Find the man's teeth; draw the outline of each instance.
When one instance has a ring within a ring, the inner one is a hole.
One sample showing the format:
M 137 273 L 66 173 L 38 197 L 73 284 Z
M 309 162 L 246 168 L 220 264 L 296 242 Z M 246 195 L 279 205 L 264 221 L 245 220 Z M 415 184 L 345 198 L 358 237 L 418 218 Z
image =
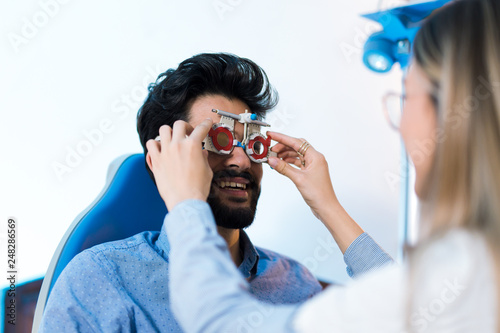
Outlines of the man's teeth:
M 224 181 L 220 181 L 219 183 L 219 187 L 224 188 L 229 187 L 233 188 L 237 188 L 246 189 L 246 184 L 233 182 Z

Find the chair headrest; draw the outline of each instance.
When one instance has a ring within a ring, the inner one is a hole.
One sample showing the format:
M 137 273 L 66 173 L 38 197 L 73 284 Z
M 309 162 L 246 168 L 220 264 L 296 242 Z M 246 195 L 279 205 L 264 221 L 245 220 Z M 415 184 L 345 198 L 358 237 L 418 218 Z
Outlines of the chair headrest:
M 59 259 L 55 268 L 51 286 L 52 287 L 60 273 L 73 257 L 84 250 L 98 244 L 111 241 L 127 238 L 143 231 L 160 231 L 167 209 L 146 169 L 144 154 L 134 154 L 120 157 L 113 161 L 108 170 L 106 185 L 94 202 L 77 217 L 61 242 L 62 247 Z

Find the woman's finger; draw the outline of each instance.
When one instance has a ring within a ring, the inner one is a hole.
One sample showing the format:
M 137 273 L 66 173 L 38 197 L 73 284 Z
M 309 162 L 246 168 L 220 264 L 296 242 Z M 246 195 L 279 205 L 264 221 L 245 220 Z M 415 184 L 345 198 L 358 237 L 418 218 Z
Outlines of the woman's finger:
M 166 125 L 162 125 L 159 130 L 159 134 L 161 142 L 161 148 L 163 149 L 166 145 L 170 143 L 172 139 L 172 128 L 169 127 L 171 126 Z
M 287 151 L 278 153 L 277 156 L 282 159 L 289 158 L 289 157 L 294 158 L 298 158 L 299 156 L 300 155 L 296 152 L 292 150 L 293 151 Z
M 304 166 L 309 163 L 313 160 L 316 153 L 315 149 L 304 139 L 299 139 L 288 136 L 280 133 L 268 131 L 267 135 L 279 143 L 275 145 L 276 149 L 272 149 L 273 152 L 277 152 L 279 158 L 285 158 L 294 156 L 298 156 L 300 158 L 302 166 Z
M 293 167 L 286 162 L 278 158 L 274 157 L 270 157 L 268 161 L 269 165 L 279 173 L 289 178 L 293 181 L 299 174 L 300 170 L 297 169 Z
M 297 158 L 290 158 L 292 157 L 283 159 L 282 160 L 289 164 L 294 165 L 298 168 L 303 168 L 304 166 L 303 161 Z
M 281 143 L 279 143 L 275 145 L 270 149 L 274 152 L 279 153 L 287 151 L 296 151 L 293 148 L 288 146 Z
M 300 139 L 292 137 L 286 135 L 281 133 L 268 131 L 267 133 L 268 137 L 271 137 L 271 139 L 278 142 L 288 146 L 292 148 L 293 150 L 298 151 L 301 147 L 301 146 L 305 141 L 304 139 Z
M 146 142 L 146 146 L 148 153 L 149 153 L 155 156 L 160 153 L 160 142 L 159 142 L 155 140 L 151 139 Z
M 208 118 L 195 127 L 190 136 L 192 139 L 197 141 L 202 142 L 207 135 L 211 128 L 213 122 L 212 119 Z
M 190 133 L 191 133 L 193 129 L 191 125 L 190 125 L 184 121 L 180 120 L 178 120 L 173 124 L 172 133 L 172 140 L 179 141 L 185 139 L 189 132 Z

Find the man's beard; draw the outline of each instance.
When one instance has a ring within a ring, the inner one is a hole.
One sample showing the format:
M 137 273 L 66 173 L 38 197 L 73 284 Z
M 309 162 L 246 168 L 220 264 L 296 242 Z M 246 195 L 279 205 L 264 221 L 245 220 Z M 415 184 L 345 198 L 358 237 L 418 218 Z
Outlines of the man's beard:
M 245 172 L 241 173 L 231 170 L 224 170 L 214 174 L 212 187 L 218 186 L 216 182 L 217 178 L 224 178 L 241 177 L 249 180 L 250 182 L 246 188 L 251 190 L 250 203 L 250 207 L 240 208 L 233 208 L 228 206 L 223 203 L 219 196 L 214 194 L 214 189 L 212 188 L 207 201 L 211 208 L 217 225 L 218 226 L 229 229 L 242 229 L 251 225 L 255 218 L 257 202 L 261 192 L 261 188 L 250 174 Z M 234 201 L 236 202 L 239 200 L 235 198 Z

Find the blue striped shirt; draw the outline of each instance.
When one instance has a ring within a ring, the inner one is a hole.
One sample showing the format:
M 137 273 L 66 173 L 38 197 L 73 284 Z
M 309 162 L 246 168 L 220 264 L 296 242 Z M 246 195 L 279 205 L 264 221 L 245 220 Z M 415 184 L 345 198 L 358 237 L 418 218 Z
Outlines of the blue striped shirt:
M 167 215 L 161 232 L 144 232 L 127 239 L 98 245 L 79 254 L 70 262 L 56 282 L 48 301 L 41 324 L 41 332 L 184 332 L 172 310 L 172 303 L 182 302 L 185 308 L 190 309 L 196 299 L 202 300 L 211 294 L 206 291 L 233 291 L 235 286 L 260 302 L 252 313 L 250 320 L 258 320 L 262 316 L 275 317 L 273 307 L 268 314 L 266 306 L 277 305 L 294 308 L 294 304 L 301 304 L 322 289 L 317 281 L 307 269 L 296 261 L 268 250 L 254 247 L 244 232 L 240 233 L 243 263 L 237 268 L 231 259 L 211 262 L 206 259 L 214 254 L 217 261 L 219 252 L 228 255 L 226 243 L 218 236 L 210 207 L 204 202 L 192 200 L 182 203 Z M 349 275 L 355 277 L 390 260 L 366 233 L 350 246 L 346 255 Z M 231 282 L 226 285 L 222 283 L 210 290 L 210 283 L 205 280 L 215 271 L 223 272 L 228 270 L 233 273 Z M 220 252 L 209 251 L 204 253 L 204 248 L 197 249 L 198 240 L 203 239 L 207 232 L 217 236 L 216 248 Z M 195 316 L 197 322 L 203 322 L 208 318 L 221 315 L 221 309 L 211 306 Z M 185 261 L 181 271 L 172 270 L 172 262 Z M 372 251 L 374 260 L 368 261 L 364 260 L 367 250 Z M 172 280 L 180 282 L 179 294 L 172 287 Z M 246 317 L 239 322 L 240 328 L 248 324 Z M 175 295 L 179 295 L 180 301 L 174 302 Z M 188 258 L 183 258 L 183 254 L 189 254 Z

